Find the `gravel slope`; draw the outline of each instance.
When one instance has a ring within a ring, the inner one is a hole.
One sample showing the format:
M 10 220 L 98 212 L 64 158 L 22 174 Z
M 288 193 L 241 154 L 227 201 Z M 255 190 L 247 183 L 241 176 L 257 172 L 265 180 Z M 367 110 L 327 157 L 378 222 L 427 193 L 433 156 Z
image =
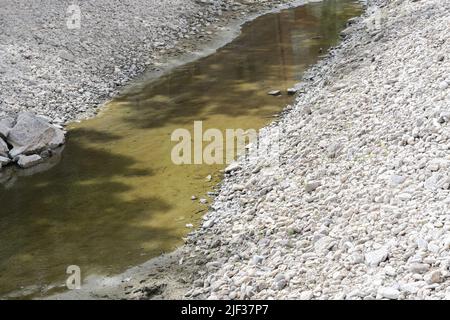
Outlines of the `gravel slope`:
M 117 93 L 120 88 L 145 70 L 149 71 L 158 70 L 159 63 L 194 50 L 201 44 L 213 38 L 222 25 L 226 25 L 232 19 L 253 12 L 273 7 L 288 0 L 267 1 L 263 0 L 129 0 L 99 0 L 78 2 L 81 14 L 80 28 L 68 29 L 67 22 L 71 14 L 67 12 L 73 1 L 63 0 L 16 1 L 11 0 L 0 0 L 0 88 L 0 118 L 26 110 L 47 116 L 59 123 L 93 116 L 98 106 Z
M 450 2 L 438 0 L 416 1 L 405 0 L 389 1 L 371 1 L 365 17 L 344 32 L 348 37 L 327 59 L 310 70 L 306 77 L 304 90 L 293 107 L 288 109 L 278 122 L 261 133 L 261 143 L 274 139 L 274 128 L 281 132 L 280 153 L 260 154 L 241 161 L 235 170 L 227 174 L 218 196 L 201 229 L 191 234 L 184 249 L 184 264 L 201 266 L 193 277 L 193 285 L 186 298 L 258 299 L 450 299 L 450 219 L 448 213 L 450 201 L 450 94 L 449 89 L 450 77 Z

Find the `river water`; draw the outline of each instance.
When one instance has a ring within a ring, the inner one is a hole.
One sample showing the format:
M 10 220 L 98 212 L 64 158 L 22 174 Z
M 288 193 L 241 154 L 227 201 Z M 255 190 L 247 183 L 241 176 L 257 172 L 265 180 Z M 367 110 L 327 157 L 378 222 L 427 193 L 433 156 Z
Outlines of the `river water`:
M 111 101 L 102 113 L 93 119 L 70 125 L 66 146 L 61 157 L 54 160 L 53 167 L 43 172 L 28 176 L 1 178 L 0 191 L 0 297 L 37 297 L 63 290 L 66 277 L 66 268 L 70 265 L 80 265 L 83 277 L 90 275 L 113 275 L 162 253 L 170 251 L 182 244 L 182 239 L 190 230 L 185 224 L 198 224 L 208 206 L 190 199 L 192 195 L 212 201 L 205 195 L 221 180 L 223 165 L 175 165 L 171 160 L 171 151 L 176 143 L 171 141 L 172 132 L 181 127 L 193 131 L 194 121 L 203 121 L 203 129 L 258 129 L 265 125 L 294 98 L 284 93 L 279 97 L 270 96 L 266 92 L 276 89 L 284 91 L 298 83 L 305 69 L 316 62 L 327 49 L 338 42 L 339 34 L 348 19 L 361 13 L 361 5 L 352 0 L 327 0 L 264 16 L 244 25 L 240 36 L 210 56 L 177 68 L 159 79 L 138 84 L 124 95 Z M 211 181 L 205 178 L 212 175 Z

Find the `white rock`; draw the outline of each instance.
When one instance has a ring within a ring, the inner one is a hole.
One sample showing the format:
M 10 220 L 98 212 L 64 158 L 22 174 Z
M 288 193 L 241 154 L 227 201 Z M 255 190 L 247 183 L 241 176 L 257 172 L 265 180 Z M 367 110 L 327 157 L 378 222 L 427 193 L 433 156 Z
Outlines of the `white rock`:
M 378 294 L 383 298 L 395 300 L 398 299 L 400 295 L 400 291 L 394 288 L 390 287 L 381 287 L 380 289 L 379 287 Z
M 447 89 L 449 85 L 447 81 L 443 81 L 439 83 L 439 89 L 444 90 L 446 90 Z
M 365 260 L 367 265 L 371 267 L 375 267 L 377 266 L 388 258 L 389 252 L 386 247 L 385 247 L 380 248 L 380 249 L 366 253 L 365 256 Z
M 313 292 L 314 291 L 306 290 L 308 291 L 304 291 L 300 293 L 299 300 L 310 300 L 314 297 Z
M 434 270 L 436 271 L 432 271 L 424 275 L 424 281 L 425 281 L 429 284 L 433 284 L 440 283 L 443 281 L 442 276 L 442 274 L 440 270 Z
M 425 283 L 421 283 L 420 281 L 416 282 L 412 282 L 408 283 L 400 284 L 400 290 L 406 292 L 410 294 L 416 294 L 423 285 L 425 285 Z
M 233 162 L 225 169 L 225 173 L 230 173 L 237 170 L 241 169 L 241 165 L 237 162 Z
M 412 195 L 410 193 L 406 193 L 406 192 L 404 193 L 400 193 L 398 196 L 399 199 L 403 201 L 407 201 L 412 199 Z
M 261 264 L 263 262 L 264 258 L 264 257 L 256 255 L 254 256 L 253 256 L 252 260 L 252 264 L 257 265 Z
M 269 91 L 268 94 L 268 95 L 277 96 L 281 95 L 281 91 L 279 90 L 271 90 L 273 91 Z
M 393 277 L 397 275 L 396 269 L 391 266 L 386 266 L 384 270 L 386 275 L 391 276 Z
M 390 179 L 393 186 L 394 185 L 399 185 L 403 183 L 406 179 L 406 177 L 398 175 L 392 175 Z
M 305 183 L 305 191 L 308 193 L 310 193 L 314 191 L 319 187 L 321 186 L 321 182 L 319 181 L 309 181 Z
M 210 227 L 214 226 L 215 222 L 215 220 L 213 219 L 209 219 L 211 220 L 207 220 L 203 223 L 202 227 L 206 229 L 210 228 Z
M 324 236 L 315 242 L 314 247 L 316 252 L 321 253 L 327 253 L 335 244 L 336 243 L 333 238 L 326 236 Z
M 412 263 L 411 265 L 410 263 L 409 269 L 412 273 L 416 273 L 421 274 L 426 272 L 429 270 L 430 266 L 426 264 L 418 263 Z
M 291 88 L 287 89 L 288 96 L 289 95 L 294 95 L 299 91 L 295 88 Z

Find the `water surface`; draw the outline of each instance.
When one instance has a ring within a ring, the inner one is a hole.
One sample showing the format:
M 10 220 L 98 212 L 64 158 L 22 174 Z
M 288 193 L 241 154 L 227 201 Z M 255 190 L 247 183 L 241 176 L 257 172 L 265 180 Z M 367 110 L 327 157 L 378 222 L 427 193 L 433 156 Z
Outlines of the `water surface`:
M 222 166 L 194 165 L 175 166 L 171 161 L 171 150 L 176 143 L 170 142 L 170 135 L 177 127 L 192 130 L 194 121 L 202 120 L 204 128 L 257 129 L 269 123 L 277 113 L 294 99 L 285 94 L 280 97 L 268 96 L 267 92 L 274 89 L 286 90 L 299 81 L 305 68 L 317 61 L 321 53 L 337 43 L 339 31 L 344 27 L 346 20 L 360 13 L 361 6 L 352 0 L 329 0 L 264 16 L 244 26 L 241 36 L 212 55 L 176 69 L 155 81 L 137 85 L 125 95 L 110 102 L 108 108 L 96 118 L 70 126 L 67 144 L 60 160 L 52 169 L 0 185 L 0 295 L 44 295 L 50 293 L 49 284 L 63 285 L 66 277 L 65 271 L 68 265 L 80 265 L 83 277 L 91 274 L 112 275 L 179 246 L 188 231 L 186 224 L 197 224 L 208 207 L 190 199 L 192 195 L 203 197 L 220 181 Z M 213 175 L 212 181 L 205 180 L 208 175 Z

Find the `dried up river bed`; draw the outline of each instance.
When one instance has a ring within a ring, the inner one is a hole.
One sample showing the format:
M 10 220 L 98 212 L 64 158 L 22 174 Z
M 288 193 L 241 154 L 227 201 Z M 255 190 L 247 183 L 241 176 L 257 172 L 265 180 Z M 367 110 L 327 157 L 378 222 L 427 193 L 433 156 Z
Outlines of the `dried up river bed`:
M 38 297 L 65 290 L 66 268 L 70 265 L 80 265 L 83 277 L 95 274 L 101 276 L 114 275 L 163 253 L 172 251 L 183 243 L 182 239 L 189 231 L 187 224 L 197 225 L 209 205 L 190 199 L 192 195 L 212 201 L 207 195 L 221 179 L 223 165 L 174 165 L 171 159 L 171 151 L 175 144 L 170 138 L 173 131 L 182 128 L 192 131 L 194 121 L 203 121 L 203 129 L 258 129 L 269 123 L 272 117 L 294 100 L 284 92 L 299 82 L 304 70 L 319 59 L 321 54 L 337 42 L 347 20 L 361 13 L 361 5 L 355 0 L 328 0 L 262 16 L 243 26 L 241 34 L 233 41 L 209 56 L 179 67 L 157 79 L 138 83 L 125 94 L 111 101 L 99 116 L 70 126 L 65 149 L 48 170 L 27 176 L 13 172 L 8 177 L 2 176 L 0 188 L 0 297 Z M 283 94 L 277 98 L 266 93 L 275 89 L 283 90 Z

